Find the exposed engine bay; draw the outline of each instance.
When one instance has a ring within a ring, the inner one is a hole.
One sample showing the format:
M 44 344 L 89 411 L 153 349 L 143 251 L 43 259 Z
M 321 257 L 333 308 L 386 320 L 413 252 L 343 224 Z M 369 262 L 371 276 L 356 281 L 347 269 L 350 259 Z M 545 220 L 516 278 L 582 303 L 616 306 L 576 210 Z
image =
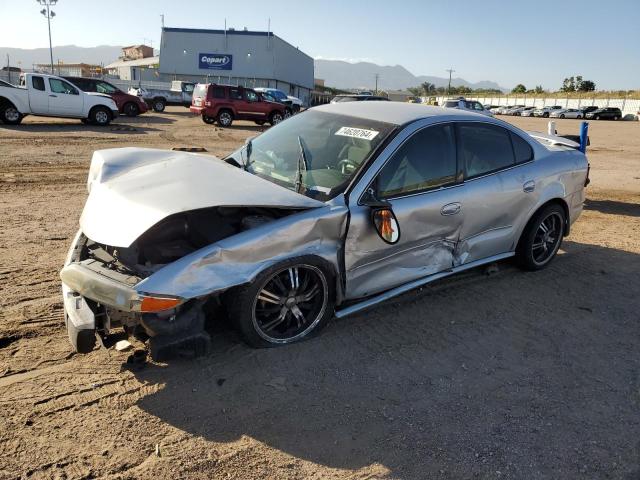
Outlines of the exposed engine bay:
M 124 274 L 133 275 L 139 279 L 147 277 L 167 264 L 171 263 L 201 248 L 233 235 L 259 226 L 292 213 L 292 210 L 286 209 L 251 207 L 214 207 L 192 211 L 179 213 L 164 219 L 142 235 L 130 246 L 126 248 L 103 245 L 88 240 L 85 258 L 93 258 L 109 268 Z

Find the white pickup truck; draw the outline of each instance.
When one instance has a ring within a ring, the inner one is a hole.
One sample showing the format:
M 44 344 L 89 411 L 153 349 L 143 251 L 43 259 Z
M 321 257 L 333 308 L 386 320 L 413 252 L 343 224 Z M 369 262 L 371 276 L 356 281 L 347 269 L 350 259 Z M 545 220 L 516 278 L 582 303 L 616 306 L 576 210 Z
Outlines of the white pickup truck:
M 10 86 L 0 85 L 0 121 L 9 125 L 18 125 L 26 115 L 32 115 L 58 117 L 79 118 L 85 123 L 89 123 L 101 126 L 108 125 L 118 114 L 118 109 L 116 104 L 109 96 L 91 92 L 83 92 L 67 81 L 57 76 L 37 73 L 26 73 L 21 75 L 19 86 Z

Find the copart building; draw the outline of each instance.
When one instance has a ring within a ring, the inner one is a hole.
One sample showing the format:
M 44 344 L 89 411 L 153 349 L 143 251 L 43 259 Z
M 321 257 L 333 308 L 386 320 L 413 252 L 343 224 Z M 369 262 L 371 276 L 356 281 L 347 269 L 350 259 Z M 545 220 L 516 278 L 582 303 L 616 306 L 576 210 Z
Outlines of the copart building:
M 175 28 L 163 27 L 162 32 L 158 72 L 163 79 L 206 81 L 250 87 L 266 87 L 277 88 L 308 103 L 314 84 L 314 62 L 312 58 L 284 40 L 270 32 L 228 29 L 220 30 Z

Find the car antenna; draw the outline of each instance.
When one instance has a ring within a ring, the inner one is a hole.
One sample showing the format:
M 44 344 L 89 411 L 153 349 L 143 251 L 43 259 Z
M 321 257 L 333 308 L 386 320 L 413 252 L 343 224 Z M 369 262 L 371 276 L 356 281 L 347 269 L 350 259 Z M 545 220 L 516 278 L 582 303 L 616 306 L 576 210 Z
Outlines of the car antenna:
M 300 193 L 300 189 L 303 183 L 302 180 L 302 171 L 304 167 L 305 172 L 308 168 L 305 148 L 301 137 L 298 134 L 298 140 L 300 152 L 298 159 L 297 167 L 295 188 L 297 193 Z

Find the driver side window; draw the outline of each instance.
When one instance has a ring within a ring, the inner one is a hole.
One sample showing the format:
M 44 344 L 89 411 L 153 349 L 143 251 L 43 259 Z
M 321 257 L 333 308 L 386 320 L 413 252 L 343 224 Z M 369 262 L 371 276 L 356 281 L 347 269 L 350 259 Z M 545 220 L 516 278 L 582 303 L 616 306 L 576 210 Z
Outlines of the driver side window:
M 255 102 L 259 101 L 259 99 L 257 93 L 253 91 L 249 90 L 245 90 L 245 99 L 250 102 Z
M 427 127 L 415 133 L 402 144 L 380 171 L 378 179 L 378 197 L 387 198 L 420 192 L 449 185 L 456 182 L 457 172 L 456 155 L 453 124 L 446 124 Z

